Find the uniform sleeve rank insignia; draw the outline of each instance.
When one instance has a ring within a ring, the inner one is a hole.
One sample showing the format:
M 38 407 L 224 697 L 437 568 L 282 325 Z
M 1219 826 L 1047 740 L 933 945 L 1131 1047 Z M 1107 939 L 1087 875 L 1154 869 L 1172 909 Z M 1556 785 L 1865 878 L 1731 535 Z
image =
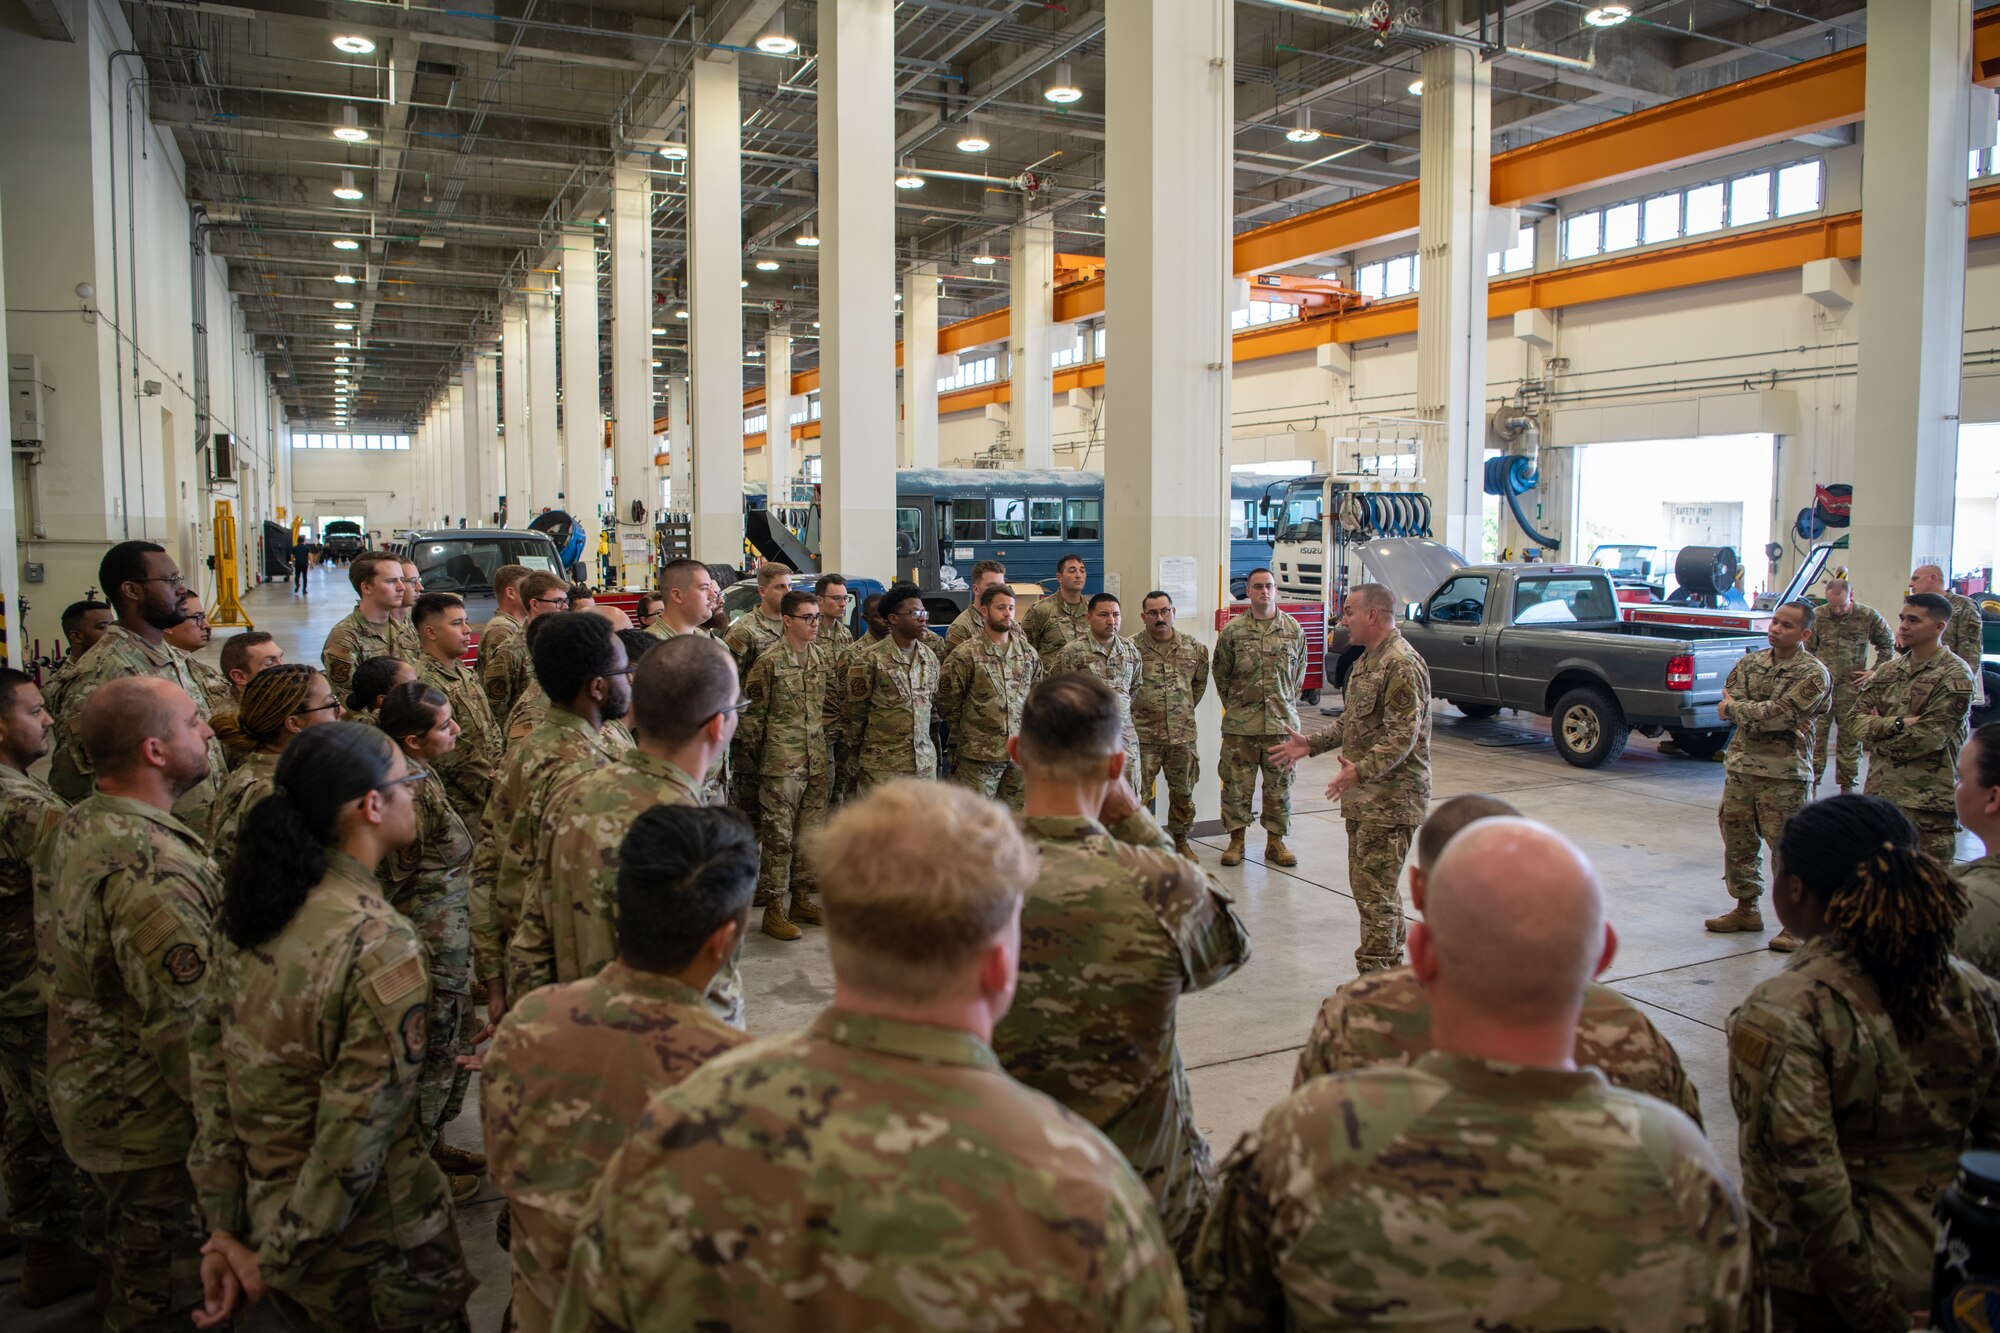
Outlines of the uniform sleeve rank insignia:
M 427 1006 L 418 1003 L 406 1010 L 399 1023 L 400 1036 L 406 1051 L 405 1059 L 408 1063 L 419 1064 L 425 1059 L 428 1044 L 429 1012 Z
M 168 950 L 161 962 L 176 985 L 189 985 L 199 980 L 205 974 L 205 961 L 194 944 L 183 942 Z

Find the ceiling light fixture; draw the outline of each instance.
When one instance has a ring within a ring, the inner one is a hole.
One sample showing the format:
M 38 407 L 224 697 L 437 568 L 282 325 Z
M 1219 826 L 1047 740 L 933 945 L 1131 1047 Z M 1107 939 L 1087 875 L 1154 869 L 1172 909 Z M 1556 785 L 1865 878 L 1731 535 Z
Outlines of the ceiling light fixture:
M 356 283 L 356 278 L 350 273 L 344 269 L 335 275 L 333 279 L 337 284 L 346 285 L 352 285 Z
M 1408 86 L 1409 95 L 1421 97 L 1424 92 L 1424 81 L 1420 78 L 1412 81 Z
M 332 303 L 334 309 L 339 310 L 350 311 L 356 308 L 354 301 L 338 300 Z
M 341 35 L 333 37 L 332 42 L 336 49 L 344 53 L 354 55 L 364 55 L 372 53 L 376 50 L 376 43 L 367 37 L 358 35 Z
M 1300 107 L 1296 113 L 1293 126 L 1285 131 L 1285 137 L 1288 141 L 1296 143 L 1309 143 L 1318 140 L 1321 136 L 1320 132 L 1310 126 L 1309 114 L 1306 108 Z
M 656 337 L 665 335 L 667 331 L 664 327 L 653 327 L 651 330 L 651 335 Z
M 351 346 L 350 341 L 337 341 L 332 345 L 339 350 L 348 350 Z
M 357 201 L 363 198 L 363 191 L 356 186 L 354 173 L 350 170 L 343 170 L 341 174 L 341 184 L 333 189 L 332 194 L 338 199 L 345 201 Z
M 366 142 L 369 137 L 368 131 L 359 126 L 357 109 L 351 105 L 343 107 L 341 123 L 332 129 L 333 137 L 346 142 Z
M 354 239 L 336 239 L 332 242 L 333 248 L 345 251 L 359 250 L 359 242 Z
M 779 261 L 768 259 L 762 259 L 755 262 L 755 268 L 761 271 L 769 272 L 776 271 L 781 267 Z
M 689 318 L 689 312 L 685 309 L 677 309 L 675 312 L 675 319 L 686 320 Z
M 924 188 L 926 183 L 924 177 L 917 174 L 911 159 L 905 158 L 894 183 L 899 190 L 914 190 Z
M 755 47 L 763 53 L 776 56 L 790 56 L 798 50 L 798 42 L 786 33 L 782 8 L 773 17 L 771 25 L 755 39 Z
M 983 267 L 995 265 L 998 261 L 991 251 L 989 243 L 982 242 L 978 253 L 971 257 L 971 263 Z
M 1096 209 L 1096 213 L 1101 217 L 1108 216 L 1108 203 L 1100 203 Z
M 664 159 L 672 161 L 685 161 L 688 157 L 688 149 L 685 143 L 676 141 L 664 144 L 659 151 L 660 156 Z
M 1588 25 L 1599 28 L 1607 28 L 1617 26 L 1631 18 L 1632 12 L 1627 4 L 1608 4 L 1589 10 L 1586 14 L 1584 20 Z
M 351 331 L 354 327 L 353 323 L 345 322 L 337 322 L 333 325 L 336 331 Z
M 350 363 L 350 357 L 343 355 L 339 355 L 333 358 L 336 364 L 346 364 Z
M 809 220 L 802 224 L 799 234 L 795 238 L 794 245 L 804 248 L 818 248 L 821 243 L 813 223 Z
M 1063 105 L 1074 104 L 1082 99 L 1084 93 L 1074 82 L 1070 63 L 1066 61 L 1057 65 L 1053 81 L 1043 92 L 1044 99 L 1052 104 Z
M 972 122 L 968 121 L 964 127 L 956 143 L 956 147 L 959 151 L 967 153 L 982 153 L 988 151 L 991 146 L 990 140 L 980 133 Z

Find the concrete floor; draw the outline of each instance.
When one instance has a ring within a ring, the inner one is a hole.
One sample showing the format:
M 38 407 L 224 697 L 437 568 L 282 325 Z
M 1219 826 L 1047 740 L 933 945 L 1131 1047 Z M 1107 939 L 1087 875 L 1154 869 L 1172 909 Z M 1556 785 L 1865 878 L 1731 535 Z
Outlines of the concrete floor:
M 1623 760 L 1601 771 L 1578 770 L 1556 757 L 1540 719 L 1511 717 L 1502 725 L 1471 723 L 1442 705 L 1433 728 L 1434 795 L 1439 799 L 1476 790 L 1499 795 L 1573 839 L 1594 861 L 1604 880 L 1622 947 L 1602 979 L 1637 1002 L 1676 1046 L 1699 1093 L 1711 1142 L 1732 1173 L 1736 1170 L 1736 1124 L 1728 1101 L 1724 1020 L 1751 988 L 1783 965 L 1758 938 L 1706 934 L 1700 919 L 1727 909 L 1715 812 L 1722 782 L 1722 765 L 1658 753 L 1654 743 L 1635 736 Z M 1199 1122 L 1219 1156 L 1288 1091 L 1296 1056 L 1324 994 L 1353 977 L 1358 922 L 1345 883 L 1345 831 L 1338 810 L 1317 795 L 1331 778 L 1336 761 L 1324 757 L 1304 764 L 1297 786 L 1291 845 L 1301 864 L 1290 871 L 1261 864 L 1262 839 L 1252 836 L 1251 859 L 1238 869 L 1219 867 L 1222 837 L 1198 839 L 1203 861 L 1231 891 L 1251 932 L 1254 958 L 1236 977 L 1182 1005 L 1179 1035 Z M 803 1028 L 831 999 L 831 972 L 821 933 L 812 929 L 791 945 L 753 933 L 743 955 L 750 1029 L 764 1035 Z M 342 570 L 316 572 L 310 597 L 272 583 L 245 599 L 258 627 L 276 633 L 290 660 L 315 661 L 326 631 L 352 607 Z M 506 1301 L 507 1263 L 492 1237 L 501 1197 L 488 1185 L 459 1214 L 464 1247 L 481 1284 L 470 1305 L 475 1333 L 495 1333 Z M 0 1263 L 0 1315 L 15 1333 L 87 1329 L 95 1323 L 82 1299 L 28 1315 L 12 1305 L 19 1260 Z M 475 1100 L 447 1132 L 448 1141 L 477 1149 L 480 1136 Z M 1979 855 L 1978 841 L 1962 834 L 1960 856 Z

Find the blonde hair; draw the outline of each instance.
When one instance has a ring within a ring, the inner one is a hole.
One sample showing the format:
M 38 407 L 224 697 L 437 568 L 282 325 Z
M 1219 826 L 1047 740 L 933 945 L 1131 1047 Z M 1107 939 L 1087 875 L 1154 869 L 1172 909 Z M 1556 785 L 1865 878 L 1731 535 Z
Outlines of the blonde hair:
M 781 562 L 767 561 L 760 566 L 757 572 L 757 584 L 760 589 L 768 586 L 782 577 L 790 578 L 794 573 L 790 566 Z
M 810 841 L 826 913 L 829 950 L 837 978 L 873 995 L 912 1005 L 934 1001 L 1007 928 L 1038 872 L 1038 858 L 1005 807 L 959 786 L 898 778 L 847 804 Z

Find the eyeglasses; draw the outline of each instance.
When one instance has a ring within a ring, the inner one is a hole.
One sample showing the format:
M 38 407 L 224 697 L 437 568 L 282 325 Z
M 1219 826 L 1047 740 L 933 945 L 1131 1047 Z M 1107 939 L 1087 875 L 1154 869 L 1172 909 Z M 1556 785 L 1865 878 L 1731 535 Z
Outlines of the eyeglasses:
M 553 606 L 559 609 L 565 609 L 570 605 L 568 597 L 561 598 L 538 598 L 530 599 L 530 605 L 542 605 Z
M 127 582 L 139 583 L 164 582 L 175 588 L 185 588 L 186 584 L 184 577 L 177 573 L 171 576 L 160 576 L 127 580 Z
M 303 707 L 294 710 L 291 716 L 302 716 L 321 711 L 336 710 L 342 706 L 337 702 L 330 702 L 322 705 Z
M 710 715 L 711 719 L 739 712 L 750 705 L 751 700 L 744 698 L 733 704 L 718 710 L 716 713 Z
M 599 673 L 600 677 L 608 680 L 623 677 L 632 677 L 635 673 L 636 667 L 628 666 L 627 668 Z
M 420 770 L 406 774 L 403 778 L 390 780 L 377 785 L 374 790 L 387 794 L 400 787 L 425 781 L 430 776 L 428 772 Z
M 810 623 L 818 623 L 822 618 L 821 613 L 801 614 L 791 614 L 787 613 L 784 618 L 797 620 Z
M 928 610 L 920 606 L 914 609 L 897 611 L 886 617 L 892 619 L 906 617 L 928 621 Z

